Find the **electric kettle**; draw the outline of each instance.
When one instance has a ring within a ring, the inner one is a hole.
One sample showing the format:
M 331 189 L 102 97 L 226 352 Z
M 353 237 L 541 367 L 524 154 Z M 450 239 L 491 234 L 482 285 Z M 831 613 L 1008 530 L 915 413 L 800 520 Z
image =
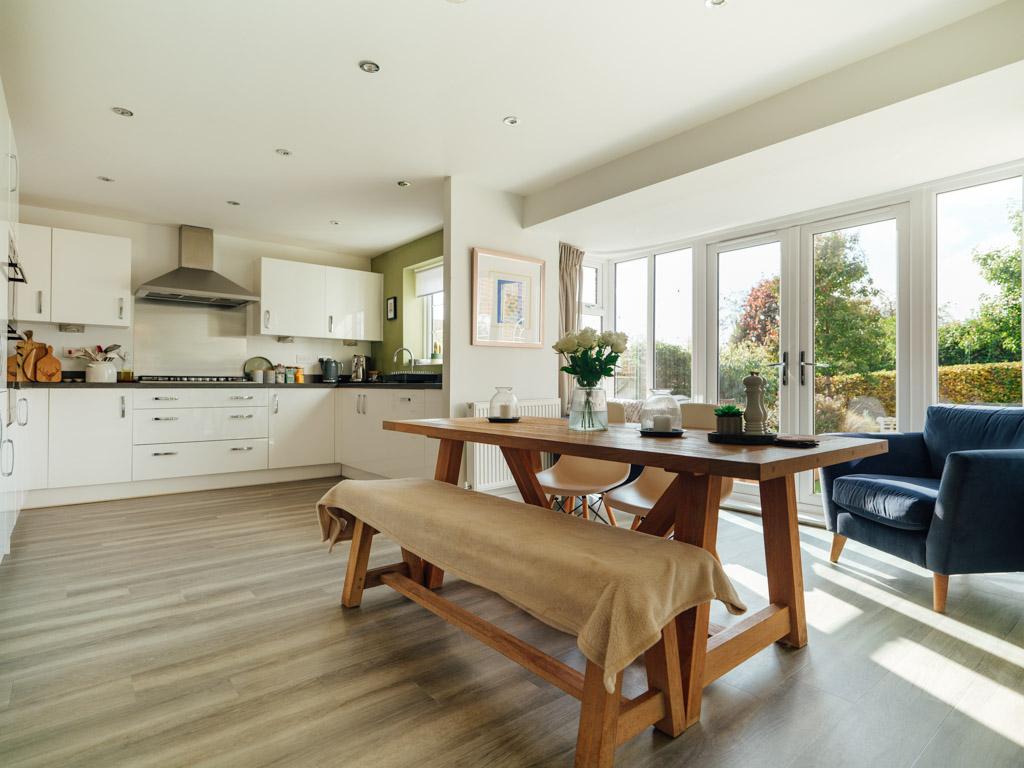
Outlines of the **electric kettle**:
M 321 358 L 319 361 L 321 367 L 323 382 L 328 383 L 337 383 L 339 374 L 339 362 L 331 358 Z

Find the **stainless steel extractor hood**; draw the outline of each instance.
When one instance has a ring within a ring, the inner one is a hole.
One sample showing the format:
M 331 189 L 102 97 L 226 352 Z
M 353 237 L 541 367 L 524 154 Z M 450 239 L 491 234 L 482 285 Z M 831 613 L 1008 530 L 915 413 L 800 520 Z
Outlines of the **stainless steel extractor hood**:
M 134 292 L 137 298 L 152 301 L 231 308 L 238 307 L 260 299 L 246 289 L 213 270 L 213 229 L 183 225 L 179 229 L 179 267 L 169 272 L 144 283 Z

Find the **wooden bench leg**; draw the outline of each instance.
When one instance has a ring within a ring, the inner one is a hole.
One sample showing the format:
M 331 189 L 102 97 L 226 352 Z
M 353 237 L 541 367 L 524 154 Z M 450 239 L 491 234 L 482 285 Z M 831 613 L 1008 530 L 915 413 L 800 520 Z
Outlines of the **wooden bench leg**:
M 362 595 L 364 590 L 372 539 L 376 532 L 373 528 L 356 518 L 353 530 L 353 535 L 341 600 L 343 606 L 347 608 L 353 608 L 360 606 Z
M 622 679 L 621 672 L 617 677 L 614 693 L 608 693 L 603 684 L 604 669 L 590 661 L 586 665 L 577 742 L 574 764 L 575 768 L 612 768 L 617 740 L 617 732 L 620 706 Z
M 672 737 L 678 736 L 685 730 L 686 724 L 677 628 L 676 621 L 671 621 L 663 630 L 661 641 L 645 653 L 644 659 L 649 689 L 659 691 L 665 696 L 665 717 L 654 724 L 655 728 Z

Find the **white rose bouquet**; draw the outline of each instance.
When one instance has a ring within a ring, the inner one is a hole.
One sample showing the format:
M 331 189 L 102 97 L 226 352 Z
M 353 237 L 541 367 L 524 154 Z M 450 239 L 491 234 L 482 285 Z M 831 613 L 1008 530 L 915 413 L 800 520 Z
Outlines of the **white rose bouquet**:
M 610 331 L 599 333 L 589 326 L 576 333 L 567 334 L 556 342 L 553 349 L 565 358 L 566 364 L 560 370 L 576 378 L 581 387 L 596 387 L 604 377 L 613 375 L 620 356 L 626 350 L 628 338 L 625 333 Z

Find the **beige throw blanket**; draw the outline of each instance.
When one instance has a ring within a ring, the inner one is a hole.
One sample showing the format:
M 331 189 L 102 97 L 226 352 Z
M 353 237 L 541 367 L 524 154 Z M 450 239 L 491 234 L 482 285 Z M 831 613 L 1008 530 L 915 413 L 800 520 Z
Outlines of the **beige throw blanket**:
M 661 630 L 675 615 L 711 598 L 721 600 L 733 614 L 747 610 L 720 565 L 707 551 L 693 546 L 592 522 L 511 500 L 462 489 L 434 480 L 405 479 L 373 481 L 344 480 L 326 493 L 317 505 L 322 536 L 332 544 L 351 537 L 353 515 L 410 551 L 461 578 L 496 593 L 552 627 L 577 636 L 577 644 L 584 656 L 604 669 L 606 690 L 613 692 L 616 675 L 659 640 Z

